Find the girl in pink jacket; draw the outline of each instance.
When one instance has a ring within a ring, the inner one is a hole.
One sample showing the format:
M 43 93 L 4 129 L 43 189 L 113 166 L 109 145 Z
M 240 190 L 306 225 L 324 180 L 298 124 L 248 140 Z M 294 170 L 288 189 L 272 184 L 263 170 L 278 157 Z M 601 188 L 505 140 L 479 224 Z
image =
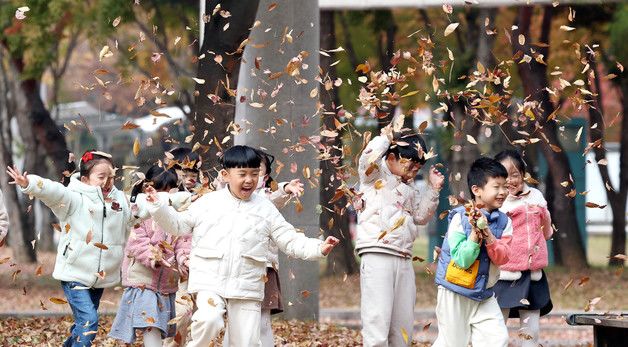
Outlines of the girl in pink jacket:
M 522 346 L 538 346 L 539 330 L 539 317 L 550 312 L 552 307 L 548 282 L 543 270 L 548 264 L 548 255 L 546 241 L 550 239 L 553 233 L 550 215 L 547 208 L 547 203 L 540 191 L 525 184 L 524 179 L 526 173 L 525 164 L 520 154 L 512 149 L 500 152 L 495 158 L 508 170 L 507 187 L 510 192 L 501 208 L 512 220 L 513 230 L 509 260 L 506 264 L 500 266 L 500 281 L 493 287 L 506 322 L 508 318 L 520 318 L 523 335 Z
M 150 219 L 135 226 L 127 242 L 122 268 L 122 284 L 125 288 L 118 311 L 110 331 L 109 336 L 129 344 L 135 342 L 137 330 L 143 330 L 144 346 L 162 346 L 162 338 L 175 336 L 176 326 L 168 322 L 175 318 L 175 298 L 178 287 L 179 277 L 187 277 L 188 261 L 190 249 L 190 238 L 176 237 L 165 232 Z M 145 184 L 151 185 L 159 192 L 165 193 L 178 187 L 178 178 L 174 170 L 170 170 L 154 165 L 147 171 L 145 180 L 135 185 L 131 198 L 132 203 Z M 171 199 L 176 199 L 175 195 L 168 199 L 173 203 Z

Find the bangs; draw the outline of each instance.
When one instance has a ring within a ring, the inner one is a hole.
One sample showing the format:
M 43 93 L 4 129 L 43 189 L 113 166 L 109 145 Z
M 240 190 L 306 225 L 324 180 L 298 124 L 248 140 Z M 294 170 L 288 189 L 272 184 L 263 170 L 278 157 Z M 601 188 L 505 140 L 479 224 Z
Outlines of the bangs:
M 256 150 L 248 146 L 237 145 L 230 148 L 224 152 L 222 159 L 222 165 L 224 169 L 239 168 L 259 168 L 261 164 L 261 159 Z

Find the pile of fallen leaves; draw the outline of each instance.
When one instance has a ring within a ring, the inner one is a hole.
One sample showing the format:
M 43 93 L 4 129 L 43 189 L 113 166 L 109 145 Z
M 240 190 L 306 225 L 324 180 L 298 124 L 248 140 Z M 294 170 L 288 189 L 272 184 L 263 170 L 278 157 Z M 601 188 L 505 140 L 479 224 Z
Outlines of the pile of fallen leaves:
M 41 317 L 27 318 L 12 318 L 0 320 L 0 339 L 2 346 L 60 346 L 69 334 L 69 330 L 72 323 L 71 316 L 60 318 Z M 273 321 L 273 328 L 275 335 L 275 342 L 277 346 L 362 346 L 362 341 L 359 331 L 330 324 L 310 322 L 292 321 Z M 105 336 L 112 322 L 114 316 L 101 316 L 98 333 L 94 342 L 94 346 L 116 346 L 116 341 Z M 142 346 L 141 336 L 133 346 Z M 413 344 L 413 346 L 424 346 L 419 344 Z

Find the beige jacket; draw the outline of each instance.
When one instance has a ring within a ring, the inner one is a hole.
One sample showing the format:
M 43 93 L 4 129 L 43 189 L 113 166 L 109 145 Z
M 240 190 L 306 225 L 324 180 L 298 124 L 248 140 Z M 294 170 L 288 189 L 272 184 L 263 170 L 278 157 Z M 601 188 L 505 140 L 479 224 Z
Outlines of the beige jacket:
M 384 136 L 377 136 L 370 141 L 359 158 L 359 164 L 360 192 L 363 193 L 364 209 L 358 213 L 356 251 L 360 254 L 373 251 L 393 254 L 406 257 L 412 255 L 412 245 L 418 234 L 417 225 L 427 224 L 433 216 L 438 204 L 439 191 L 428 186 L 426 190 L 420 191 L 415 187 L 414 182 L 407 184 L 401 181 L 399 177 L 391 173 L 385 161 L 384 154 L 390 146 L 389 140 Z

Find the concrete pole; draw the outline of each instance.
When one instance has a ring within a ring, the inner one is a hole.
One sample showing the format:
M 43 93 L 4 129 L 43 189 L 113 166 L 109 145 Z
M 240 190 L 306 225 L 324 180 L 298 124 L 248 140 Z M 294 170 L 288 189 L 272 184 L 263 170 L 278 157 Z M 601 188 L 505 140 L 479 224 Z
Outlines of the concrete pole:
M 317 237 L 319 233 L 319 201 L 318 184 L 311 186 L 304 177 L 304 168 L 309 168 L 313 183 L 315 179 L 315 171 L 319 166 L 316 149 L 307 142 L 295 150 L 300 138 L 306 138 L 319 133 L 319 118 L 317 114 L 318 93 L 311 90 L 319 88 L 315 78 L 318 74 L 319 56 L 319 14 L 318 1 L 308 0 L 261 0 L 256 20 L 262 22 L 252 30 L 249 43 L 246 47 L 239 77 L 235 122 L 243 128 L 240 134 L 235 136 L 235 143 L 260 147 L 276 157 L 275 169 L 278 161 L 285 165 L 278 176 L 274 171 L 272 175 L 278 182 L 299 178 L 305 183 L 305 192 L 301 199 L 303 210 L 298 214 L 293 203 L 280 210 L 286 219 L 309 237 Z M 290 319 L 317 320 L 319 309 L 319 263 L 290 259 L 282 254 L 280 258 L 280 275 L 284 308 L 284 317 Z M 308 56 L 303 59 L 304 65 L 299 68 L 300 74 L 297 78 L 286 73 L 286 67 L 292 59 L 299 56 L 300 52 L 308 52 Z M 258 131 L 272 127 L 276 129 L 275 133 Z M 281 90 L 273 97 L 273 90 L 283 84 Z M 296 174 L 290 171 L 293 164 L 297 165 Z M 278 5 L 274 8 L 270 5 L 274 2 Z M 256 68 L 256 58 L 260 69 Z M 284 73 L 277 78 L 279 71 Z

